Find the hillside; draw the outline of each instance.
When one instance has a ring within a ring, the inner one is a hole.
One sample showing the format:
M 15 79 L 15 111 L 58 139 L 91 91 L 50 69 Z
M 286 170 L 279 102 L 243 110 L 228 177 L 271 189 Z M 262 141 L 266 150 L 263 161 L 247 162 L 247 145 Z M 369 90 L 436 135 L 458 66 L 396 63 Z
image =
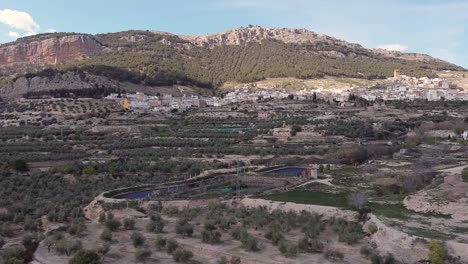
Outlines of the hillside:
M 170 33 L 153 31 L 130 31 L 94 35 L 68 33 L 48 34 L 22 38 L 17 41 L 0 46 L 0 70 L 2 78 L 3 93 L 10 93 L 15 90 L 16 81 L 20 80 L 28 84 L 25 90 L 36 90 L 34 78 L 38 75 L 41 79 L 41 88 L 47 86 L 47 80 L 55 81 L 66 72 L 80 74 L 83 80 L 74 83 L 60 82 L 59 86 L 78 88 L 86 88 L 90 85 L 81 81 L 101 76 L 109 81 L 99 80 L 99 85 L 127 82 L 148 86 L 155 86 L 181 84 L 208 88 L 219 87 L 228 82 L 252 82 L 272 78 L 280 78 L 289 77 L 301 79 L 322 78 L 326 76 L 368 79 L 381 79 L 392 75 L 395 68 L 400 68 L 403 74 L 415 76 L 432 76 L 434 70 L 464 70 L 463 68 L 423 54 L 411 54 L 367 49 L 362 46 L 303 29 L 273 29 L 250 26 L 215 34 L 197 36 L 175 35 Z M 46 67 L 52 69 L 46 71 L 47 79 L 43 78 Z

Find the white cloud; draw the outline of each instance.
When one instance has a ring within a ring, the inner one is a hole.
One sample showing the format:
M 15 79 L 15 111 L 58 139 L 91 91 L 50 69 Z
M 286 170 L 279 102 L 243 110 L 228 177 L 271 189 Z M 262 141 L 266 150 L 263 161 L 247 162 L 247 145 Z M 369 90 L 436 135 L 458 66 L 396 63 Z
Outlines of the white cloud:
M 9 33 L 8 31 L 8 36 L 12 38 L 18 38 L 22 36 L 17 32 L 10 31 Z
M 385 45 L 381 45 L 377 46 L 377 49 L 383 49 L 393 51 L 400 51 L 400 52 L 404 51 L 408 49 L 408 46 L 400 44 L 383 44 Z
M 16 30 L 7 32 L 8 37 L 17 39 L 17 38 L 34 35 L 40 32 L 40 25 L 35 21 L 31 15 L 25 12 L 16 10 L 6 9 L 2 9 L 4 10 L 0 10 L 0 22 L 7 25 Z M 47 33 L 52 33 L 57 32 L 57 29 L 50 28 L 45 31 Z
M 0 22 L 9 26 L 13 28 L 27 32 L 29 34 L 33 34 L 37 32 L 40 28 L 40 27 L 34 20 L 31 15 L 25 12 L 14 10 L 8 9 L 0 10 Z

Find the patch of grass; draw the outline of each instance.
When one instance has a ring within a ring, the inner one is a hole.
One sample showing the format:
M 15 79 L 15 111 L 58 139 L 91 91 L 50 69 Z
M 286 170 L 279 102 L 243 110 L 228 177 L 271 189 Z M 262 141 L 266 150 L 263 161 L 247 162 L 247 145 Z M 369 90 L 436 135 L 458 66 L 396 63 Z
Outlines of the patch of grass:
M 440 141 L 436 138 L 427 138 L 424 142 L 425 144 L 430 145 L 434 145 L 438 143 Z
M 412 227 L 407 229 L 407 233 L 416 236 L 432 239 L 445 241 L 447 240 L 451 240 L 456 238 L 456 236 L 452 234 L 449 234 L 443 233 L 439 231 Z
M 434 218 L 442 218 L 447 219 L 451 218 L 451 215 L 438 214 L 428 213 L 419 213 L 408 209 L 401 204 L 390 204 L 368 203 L 371 209 L 374 214 L 383 216 L 389 218 L 397 219 L 402 220 L 407 220 L 414 217 L 419 216 L 427 218 L 431 217 Z
M 329 172 L 330 174 L 339 175 L 344 175 L 355 174 L 360 172 L 360 169 L 356 167 L 352 166 L 343 166 L 342 168 L 330 170 Z
M 347 195 L 344 193 L 331 193 L 319 192 L 303 190 L 294 190 L 286 192 L 278 193 L 266 195 L 259 198 L 270 200 L 284 202 L 291 202 L 301 204 L 312 204 L 324 206 L 330 206 L 345 209 L 350 209 L 347 199 Z
M 457 226 L 457 227 L 452 228 L 452 232 L 462 234 L 468 234 L 468 227 L 461 227 Z
M 375 215 L 380 215 L 389 218 L 391 218 L 403 220 L 409 220 L 411 211 L 407 209 L 401 204 L 385 204 L 373 203 L 369 203 L 369 205 L 372 211 Z
M 415 148 L 418 144 L 417 142 L 408 140 L 406 141 L 400 143 L 400 144 L 402 148 Z

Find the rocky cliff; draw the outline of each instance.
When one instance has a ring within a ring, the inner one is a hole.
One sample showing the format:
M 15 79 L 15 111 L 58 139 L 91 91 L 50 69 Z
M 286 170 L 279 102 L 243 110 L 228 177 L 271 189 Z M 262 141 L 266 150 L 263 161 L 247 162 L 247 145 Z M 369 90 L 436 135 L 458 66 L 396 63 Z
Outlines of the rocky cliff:
M 120 83 L 106 77 L 83 73 L 79 74 L 75 72 L 66 72 L 62 73 L 57 73 L 52 76 L 44 77 L 39 76 L 31 77 L 20 77 L 10 82 L 6 85 L 0 88 L 0 94 L 7 99 L 17 97 L 28 92 L 62 89 L 82 89 L 99 87 L 114 88 L 119 87 Z
M 103 46 L 95 40 L 92 36 L 81 34 L 68 35 L 62 36 L 51 34 L 49 36 L 45 35 L 39 38 L 37 37 L 24 38 L 17 41 L 0 46 L 0 66 L 33 66 L 54 65 L 71 60 L 81 59 L 97 53 L 103 50 Z
M 309 44 L 320 42 L 330 43 L 330 44 L 352 48 L 363 48 L 358 44 L 351 43 L 325 35 L 319 34 L 309 30 L 305 29 L 275 28 L 265 28 L 257 26 L 253 26 L 249 27 L 242 27 L 230 30 L 220 33 L 204 35 L 182 35 L 178 37 L 188 41 L 194 45 L 197 46 L 208 48 L 221 45 L 240 45 L 252 42 L 261 42 L 265 40 L 276 40 L 286 43 Z

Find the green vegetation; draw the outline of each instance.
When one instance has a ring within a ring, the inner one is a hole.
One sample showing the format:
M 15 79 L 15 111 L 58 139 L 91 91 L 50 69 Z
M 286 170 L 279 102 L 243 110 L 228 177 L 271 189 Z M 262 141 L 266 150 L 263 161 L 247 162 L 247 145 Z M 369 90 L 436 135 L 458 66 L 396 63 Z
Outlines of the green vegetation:
M 369 224 L 368 226 L 368 230 L 371 234 L 375 234 L 378 230 L 377 226 L 373 225 L 374 224 Z
M 444 233 L 444 232 L 434 230 L 430 229 L 420 228 L 411 227 L 406 229 L 406 232 L 412 235 L 431 239 L 435 239 L 444 241 L 449 240 L 456 238 L 456 235 Z
M 463 169 L 462 173 L 462 177 L 463 181 L 468 183 L 468 167 L 467 167 Z
M 112 232 L 108 229 L 107 228 L 103 230 L 100 236 L 101 239 L 105 241 L 109 241 L 108 242 L 112 241 L 112 236 L 113 238 Z
M 285 202 L 290 202 L 304 204 L 313 204 L 325 206 L 331 206 L 345 209 L 349 207 L 346 194 L 336 193 L 338 194 L 332 193 L 315 192 L 303 190 L 294 190 L 286 192 L 272 194 L 263 196 L 261 198 L 269 200 Z
M 150 222 L 148 223 L 146 227 L 146 231 L 156 233 L 162 233 L 164 228 L 165 224 L 164 220 L 162 219 L 160 215 L 152 215 L 150 218 Z
M 122 32 L 96 35 L 91 37 L 113 50 L 76 62 L 70 62 L 64 66 L 58 67 L 57 71 L 72 70 L 84 76 L 83 72 L 103 76 L 120 81 L 155 85 L 190 84 L 209 88 L 219 86 L 228 81 L 249 82 L 261 80 L 271 77 L 294 77 L 302 79 L 318 78 L 326 76 L 349 77 L 371 79 L 379 79 L 392 76 L 394 68 L 400 68 L 403 74 L 420 77 L 425 76 L 434 76 L 430 69 L 447 69 L 456 70 L 460 68 L 447 63 L 437 62 L 432 63 L 402 60 L 395 58 L 388 58 L 373 53 L 363 48 L 353 48 L 325 42 L 316 42 L 309 44 L 286 44 L 280 41 L 266 40 L 261 43 L 254 42 L 243 45 L 224 45 L 215 47 L 211 49 L 196 47 L 189 49 L 181 48 L 186 42 L 178 37 L 158 34 L 146 31 L 128 31 Z M 340 58 L 321 54 L 329 51 L 336 51 L 345 55 Z M 36 74 L 40 76 L 48 76 L 52 74 L 50 69 Z M 161 43 L 162 38 L 171 41 L 172 46 Z M 140 40 L 132 42 L 127 40 L 131 36 L 135 36 Z M 29 73 L 26 77 L 34 77 L 35 73 Z
M 69 264 L 101 264 L 101 258 L 95 251 L 91 250 L 80 250 L 79 252 L 70 259 Z
M 168 254 L 172 254 L 178 247 L 178 245 L 177 241 L 173 239 L 168 239 L 170 240 L 167 240 L 166 246 L 166 250 Z
M 155 247 L 159 250 L 161 250 L 165 248 L 166 247 L 167 239 L 163 237 L 158 236 L 155 241 L 154 244 L 155 242 Z
M 139 232 L 135 231 L 136 232 L 133 232 L 131 236 L 132 242 L 135 248 L 140 247 L 144 245 L 145 241 L 145 239 L 143 235 Z
M 152 253 L 151 251 L 145 248 L 137 248 L 135 252 L 135 261 L 137 262 L 141 262 L 145 263 L 147 259 L 151 257 Z
M 193 257 L 193 253 L 192 252 L 187 250 L 178 249 L 174 252 L 173 253 L 173 259 L 177 262 L 187 262 Z
M 131 218 L 127 218 L 123 220 L 123 226 L 125 230 L 131 230 L 135 229 L 135 220 Z
M 428 257 L 431 263 L 434 264 L 442 264 L 444 263 L 445 255 L 446 255 L 445 250 L 443 246 L 440 242 L 433 240 L 429 243 L 429 249 L 430 251 Z
M 176 224 L 176 232 L 177 234 L 181 234 L 183 237 L 192 235 L 194 230 L 193 229 L 192 225 L 185 219 L 179 219 Z
M 369 205 L 371 209 L 374 214 L 383 216 L 389 218 L 397 219 L 402 220 L 407 220 L 413 217 L 419 216 L 424 217 L 446 218 L 448 219 L 452 217 L 449 215 L 440 214 L 422 213 L 418 213 L 414 211 L 409 210 L 404 206 L 400 203 L 396 204 L 386 204 L 374 203 L 370 203 Z
M 29 169 L 28 165 L 25 160 L 21 159 L 16 159 L 11 163 L 11 167 L 15 170 L 19 172 L 27 172 Z

